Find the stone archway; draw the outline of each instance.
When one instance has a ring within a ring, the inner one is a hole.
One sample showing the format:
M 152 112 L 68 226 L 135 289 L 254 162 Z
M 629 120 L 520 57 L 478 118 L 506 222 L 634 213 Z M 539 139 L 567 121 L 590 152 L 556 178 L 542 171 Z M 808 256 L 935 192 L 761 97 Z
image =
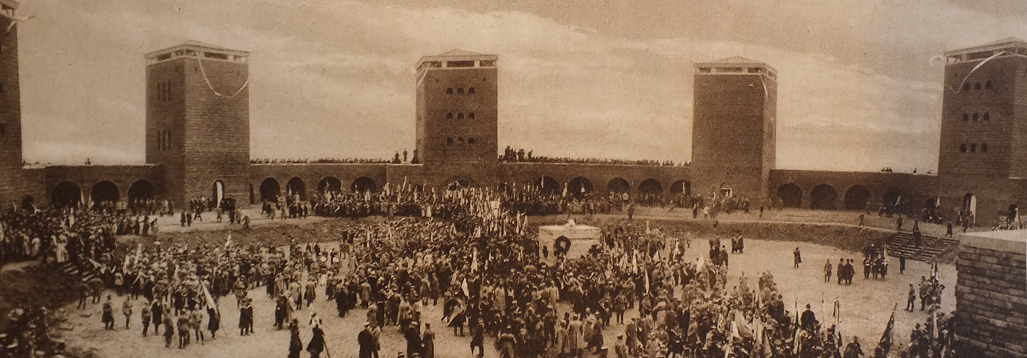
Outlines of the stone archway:
M 617 194 L 626 193 L 630 191 L 631 187 L 630 183 L 626 179 L 619 177 L 609 180 L 607 187 L 608 192 Z
M 648 194 L 657 195 L 662 194 L 663 191 L 661 183 L 655 179 L 649 178 L 644 180 L 639 184 L 638 191 L 643 194 Z
M 120 191 L 115 183 L 108 181 L 101 181 L 94 185 L 90 192 L 90 199 L 95 207 L 103 203 L 116 203 L 120 198 Z
M 54 187 L 51 192 L 51 197 L 50 201 L 52 205 L 59 207 L 72 206 L 79 204 L 82 200 L 82 192 L 78 185 L 70 182 L 61 182 Z
M 586 178 L 582 177 L 577 177 L 568 182 L 567 186 L 568 194 L 578 198 L 583 197 L 589 194 L 593 191 L 593 185 L 591 181 Z
M 788 183 L 779 187 L 777 191 L 777 195 L 782 201 L 784 207 L 793 208 L 800 208 L 802 205 L 802 189 L 797 185 L 793 183 Z
M 671 185 L 670 192 L 673 195 L 678 195 L 691 196 L 691 182 L 684 180 L 678 180 Z
M 277 202 L 278 197 L 281 193 L 281 189 L 279 184 L 277 180 L 273 178 L 267 178 L 260 184 L 260 202 Z
M 862 185 L 852 185 L 846 192 L 844 196 L 844 207 L 848 210 L 866 210 L 871 200 L 871 193 L 869 189 Z
M 360 177 L 351 182 L 351 191 L 356 192 L 373 192 L 378 190 L 378 186 L 376 182 L 372 179 L 367 177 Z
M 811 209 L 826 209 L 828 210 L 836 208 L 837 193 L 833 187 L 827 184 L 820 184 L 813 188 L 810 195 L 811 199 Z
M 297 177 L 293 177 L 287 182 L 286 189 L 286 193 L 288 196 L 293 198 L 298 197 L 300 201 L 306 200 L 306 191 L 305 184 L 301 178 Z
M 547 176 L 541 176 L 543 177 L 536 178 L 533 182 L 533 186 L 537 187 L 542 194 L 549 195 L 556 195 L 561 193 L 563 189 L 562 185 L 554 178 Z
M 320 195 L 326 192 L 331 193 L 338 193 L 341 189 L 341 181 L 335 177 L 329 176 L 320 180 L 317 185 L 317 190 Z
M 149 181 L 145 180 L 138 180 L 130 185 L 128 192 L 128 199 L 130 204 L 137 204 L 143 201 L 151 200 L 155 199 L 155 189 Z

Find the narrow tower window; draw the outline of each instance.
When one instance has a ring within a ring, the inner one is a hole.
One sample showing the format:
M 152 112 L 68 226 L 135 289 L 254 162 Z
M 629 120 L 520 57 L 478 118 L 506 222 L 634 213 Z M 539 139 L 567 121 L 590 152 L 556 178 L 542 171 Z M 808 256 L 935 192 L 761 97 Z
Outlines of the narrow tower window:
M 992 89 L 993 87 L 993 83 L 989 80 L 990 81 L 986 81 L 985 86 L 986 89 Z
M 960 152 L 965 153 L 967 152 L 967 146 L 964 142 L 964 144 L 960 144 Z
M 467 92 L 469 94 L 475 94 L 475 89 L 474 87 L 470 87 Z
M 990 114 L 991 113 L 987 112 L 983 115 L 983 120 L 986 121 L 990 121 Z
M 452 95 L 453 93 L 453 88 L 447 88 L 446 93 L 447 94 Z
M 968 121 L 969 119 L 969 115 L 965 113 L 962 116 L 962 120 L 964 121 Z
M 451 113 L 447 113 L 446 118 L 447 119 L 453 119 L 453 114 Z
M 464 114 L 462 113 L 458 113 L 457 115 L 457 119 L 464 119 Z
M 984 144 L 981 144 L 981 152 L 988 152 L 988 146 L 985 142 Z

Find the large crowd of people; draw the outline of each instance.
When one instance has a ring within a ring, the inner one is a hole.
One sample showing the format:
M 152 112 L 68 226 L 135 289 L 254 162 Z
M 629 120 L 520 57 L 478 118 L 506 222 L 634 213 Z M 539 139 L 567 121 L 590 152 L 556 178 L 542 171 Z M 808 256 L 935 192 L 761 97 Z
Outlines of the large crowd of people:
M 630 165 L 657 166 L 675 166 L 674 161 L 640 160 L 616 159 L 584 158 L 576 158 L 558 157 L 536 156 L 531 149 L 526 152 L 522 149 L 512 149 L 509 145 L 504 149 L 504 154 L 498 157 L 500 162 L 521 162 L 544 163 L 563 163 L 586 164 Z M 683 166 L 688 164 L 679 164 Z
M 392 220 L 354 222 L 336 246 L 298 242 L 286 247 L 234 244 L 231 239 L 194 248 L 181 244 L 116 247 L 119 217 L 102 211 L 67 209 L 5 214 L 2 259 L 11 253 L 54 256 L 100 274 L 82 286 L 79 308 L 101 304 L 103 325 L 113 330 L 120 315 L 128 328 L 139 318 L 141 335 L 163 335 L 166 347 L 186 348 L 214 337 L 228 324 L 237 324 L 241 336 L 251 335 L 256 317 L 273 317 L 276 328 L 290 330 L 289 357 L 297 357 L 304 350 L 316 358 L 327 348 L 322 326 L 332 324 L 331 318 L 298 313 L 318 298 L 333 300 L 341 318 L 354 313 L 366 317 L 365 329 L 356 338 L 362 358 L 379 352 L 381 328 L 396 325 L 407 341 L 406 357 L 434 357 L 434 337 L 447 331 L 471 337 L 470 352 L 482 356 L 486 337 L 491 337 L 502 357 L 579 356 L 611 347 L 617 357 L 698 356 L 735 356 L 862 357 L 859 339 L 843 340 L 836 324 L 818 321 L 812 311 L 787 310 L 770 272 L 727 282 L 728 253 L 718 237 L 709 240 L 709 254 L 695 261 L 682 258 L 693 245 L 685 237 L 629 224 L 602 228 L 602 239 L 581 258 L 567 259 L 559 248 L 542 248 L 526 227 L 527 215 L 580 211 L 631 210 L 631 203 L 543 194 L 538 188 L 501 191 L 469 188 L 432 193 L 405 187 L 373 193 L 326 193 L 311 202 L 315 215 L 359 218 L 373 215 L 406 217 Z M 436 331 L 420 316 L 427 305 L 442 305 L 446 327 Z M 274 312 L 255 312 L 249 292 L 260 286 L 275 303 Z M 615 342 L 604 341 L 603 334 L 614 321 L 619 334 Z M 865 262 L 879 262 L 885 252 L 876 249 L 867 251 Z M 301 326 L 311 329 L 305 349 L 299 332 Z M 743 252 L 742 239 L 732 239 L 732 252 Z M 637 309 L 639 316 L 625 321 L 624 312 Z M 28 244 L 12 238 L 31 238 Z M 193 207 L 208 205 L 201 199 Z

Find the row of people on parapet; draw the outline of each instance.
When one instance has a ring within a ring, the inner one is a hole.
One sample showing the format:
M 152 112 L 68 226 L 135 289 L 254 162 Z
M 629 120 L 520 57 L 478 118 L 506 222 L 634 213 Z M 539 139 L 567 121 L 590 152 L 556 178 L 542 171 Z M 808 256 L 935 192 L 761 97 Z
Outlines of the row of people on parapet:
M 250 160 L 250 164 L 297 164 L 320 163 L 351 163 L 370 164 L 389 163 L 389 160 L 377 158 L 326 158 L 314 159 L 282 159 L 260 158 L 255 158 Z
M 636 165 L 659 166 L 675 166 L 674 161 L 662 161 L 641 159 L 639 160 L 617 159 L 587 158 L 578 158 L 533 156 L 533 151 L 526 152 L 522 149 L 515 150 L 508 146 L 504 151 L 503 155 L 499 157 L 499 162 L 533 162 L 556 163 L 577 163 L 600 164 L 613 164 Z M 685 166 L 689 163 L 682 163 L 681 166 Z
M 885 173 L 891 173 L 895 171 L 890 167 L 885 167 L 880 170 L 880 172 Z M 917 174 L 919 169 L 915 168 L 912 170 L 912 174 Z M 925 174 L 930 175 L 932 174 L 932 170 L 928 170 Z

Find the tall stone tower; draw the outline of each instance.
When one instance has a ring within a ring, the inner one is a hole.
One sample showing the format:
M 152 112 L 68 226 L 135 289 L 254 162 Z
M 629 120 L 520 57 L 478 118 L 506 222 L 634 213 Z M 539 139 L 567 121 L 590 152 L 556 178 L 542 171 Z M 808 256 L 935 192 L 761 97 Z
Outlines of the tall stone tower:
M 1027 42 L 1012 37 L 988 44 L 946 52 L 945 71 L 937 193 L 941 207 L 947 211 L 954 209 L 973 213 L 978 224 L 994 224 L 996 218 L 1018 207 L 1022 214 L 1027 198 L 1027 106 Z
M 19 67 L 18 58 L 18 25 L 14 25 L 9 31 L 0 34 L 0 203 L 5 208 L 11 208 L 10 203 L 16 203 L 22 199 L 24 185 L 23 168 L 20 99 Z M 19 4 L 12 0 L 0 0 L 0 31 L 9 27 L 14 20 L 15 10 Z
M 454 50 L 439 55 L 423 57 L 417 64 L 416 91 L 416 145 L 418 159 L 424 164 L 426 175 L 436 185 L 443 185 L 450 181 L 465 181 L 471 185 L 495 182 L 497 162 L 498 86 L 497 56 Z
M 241 201 L 248 197 L 250 134 L 248 95 L 248 52 L 230 49 L 194 41 L 189 41 L 180 45 L 146 54 L 147 66 L 146 102 L 147 106 L 146 135 L 146 163 L 164 166 L 166 196 L 180 207 L 191 199 L 201 197 L 219 199 L 226 196 Z
M 754 200 L 768 197 L 768 183 L 770 171 L 775 168 L 776 159 L 776 102 L 777 92 L 776 71 L 767 64 L 740 57 L 731 57 L 720 61 L 695 64 L 692 145 L 692 165 L 697 176 L 692 184 L 696 193 L 702 195 L 729 195 L 742 196 Z

